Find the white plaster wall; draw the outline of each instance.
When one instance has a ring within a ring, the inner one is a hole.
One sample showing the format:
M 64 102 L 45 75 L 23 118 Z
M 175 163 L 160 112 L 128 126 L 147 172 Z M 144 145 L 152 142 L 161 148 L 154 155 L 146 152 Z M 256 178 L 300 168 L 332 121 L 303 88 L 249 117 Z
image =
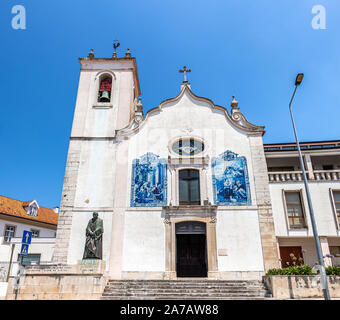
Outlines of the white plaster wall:
M 0 282 L 0 300 L 5 300 L 7 291 L 8 283 L 9 282 Z
M 4 242 L 5 226 L 8 225 L 15 226 L 16 228 L 15 232 L 14 237 L 11 242 L 18 242 L 18 238 L 21 241 L 24 230 L 32 231 L 30 230 L 32 229 L 40 231 L 40 238 L 33 238 L 32 243 L 43 238 L 55 238 L 56 230 L 39 227 L 32 225 L 14 221 L 0 220 L 0 261 L 9 261 L 11 252 L 11 247 L 9 243 Z M 35 248 L 32 246 L 29 251 L 31 254 L 31 250 Z M 44 251 L 44 247 L 40 250 Z M 40 253 L 38 252 L 32 252 L 33 253 Z M 20 250 L 21 246 L 20 248 L 17 250 Z
M 111 73 L 112 77 L 111 106 L 108 108 L 98 108 L 93 106 L 98 105 L 97 98 L 98 100 L 99 78 L 99 73 L 96 69 L 90 73 L 89 86 L 88 99 L 86 107 L 87 107 L 86 124 L 84 132 L 84 136 L 97 137 L 103 137 L 112 136 L 116 127 L 117 108 L 118 104 L 119 92 L 120 76 L 119 72 Z M 86 106 L 84 104 L 83 108 Z
M 269 184 L 273 210 L 273 215 L 276 234 L 278 236 L 311 236 L 313 235 L 306 195 L 303 182 L 291 182 L 289 183 L 271 183 Z M 309 182 L 309 186 L 312 202 L 317 228 L 319 236 L 340 236 L 339 232 L 337 229 L 329 189 L 340 189 L 340 182 L 333 181 L 335 182 Z M 303 189 L 303 198 L 307 221 L 308 226 L 308 230 L 288 230 L 285 213 L 282 192 L 283 188 L 285 190 L 296 190 Z
M 229 150 L 247 158 L 247 163 L 251 193 L 252 205 L 256 204 L 256 200 L 254 186 L 253 172 L 249 142 L 247 135 L 234 128 L 228 121 L 222 111 L 212 109 L 208 103 L 193 99 L 186 91 L 180 100 L 164 105 L 161 112 L 154 113 L 149 116 L 145 124 L 138 133 L 130 138 L 128 160 L 130 172 L 133 159 L 138 158 L 148 152 L 151 152 L 163 158 L 167 159 L 169 154 L 168 144 L 176 138 L 185 137 L 198 137 L 203 139 L 205 144 L 205 151 L 201 154 L 209 156 L 208 181 L 211 184 L 211 158 L 219 155 L 225 151 Z M 209 199 L 213 204 L 213 197 L 211 185 L 208 190 Z M 168 171 L 168 181 L 169 185 L 168 190 L 170 192 L 170 175 Z M 130 199 L 130 190 L 127 190 L 129 196 L 127 200 L 128 207 Z M 127 177 L 131 180 L 131 171 Z M 170 199 L 170 195 L 168 191 L 168 201 Z
M 130 117 L 130 107 L 132 99 L 133 89 L 133 61 L 118 62 L 113 60 L 105 62 L 97 62 L 93 61 L 88 63 L 83 63 L 80 75 L 76 105 L 71 136 L 76 137 L 112 137 L 116 129 L 124 127 L 129 123 Z M 98 105 L 97 100 L 98 80 L 99 76 L 102 72 L 106 72 L 112 75 L 113 79 L 112 85 L 111 102 L 110 108 L 94 108 L 93 105 Z
M 77 185 L 74 206 L 77 207 L 89 208 L 104 207 L 113 207 L 114 195 L 115 167 L 115 151 L 116 147 L 112 141 L 83 141 L 82 144 L 79 168 L 78 172 Z
M 6 296 L 8 284 L 7 282 L 0 282 L 0 300 L 4 300 Z
M 160 211 L 126 211 L 125 216 L 124 241 L 123 246 L 123 260 L 122 271 L 165 271 L 165 228 Z
M 40 254 L 40 262 L 42 263 L 51 262 L 55 244 L 55 237 L 40 237 L 38 238 L 32 238 L 31 244 L 29 245 L 28 254 Z M 14 244 L 14 247 L 12 261 L 12 265 L 10 275 L 12 276 L 16 276 L 18 271 L 18 257 L 20 253 L 21 249 L 22 242 L 22 237 L 16 237 L 11 239 L 11 243 L 9 244 L 3 242 L 3 236 L 0 239 L 0 263 L 3 262 L 9 263 L 10 261 L 12 244 Z
M 217 246 L 217 250 L 222 249 L 226 250 L 228 256 L 218 256 L 218 271 L 264 271 L 262 250 L 258 216 L 257 210 L 219 210 L 217 214 L 217 224 L 216 228 Z
M 87 225 L 89 221 L 93 216 L 93 211 L 75 211 L 73 215 L 72 221 L 72 225 L 70 241 L 68 255 L 67 264 L 77 264 L 79 260 L 82 260 L 85 246 L 86 235 L 86 231 Z M 112 226 L 112 211 L 108 211 L 104 212 L 98 210 L 98 217 L 103 220 L 103 227 L 104 229 L 102 246 L 103 254 L 103 259 L 106 263 L 106 270 L 108 270 L 109 264 L 110 249 L 112 236 L 111 232 Z

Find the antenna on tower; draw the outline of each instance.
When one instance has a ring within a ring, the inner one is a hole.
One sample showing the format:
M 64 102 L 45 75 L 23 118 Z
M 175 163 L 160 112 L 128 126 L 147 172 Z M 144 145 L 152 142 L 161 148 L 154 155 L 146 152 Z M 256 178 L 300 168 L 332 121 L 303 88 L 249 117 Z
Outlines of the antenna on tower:
M 119 46 L 120 46 L 120 42 L 119 44 L 118 40 L 113 40 L 113 44 L 114 52 L 112 57 L 115 58 L 117 58 L 117 54 L 116 51 Z

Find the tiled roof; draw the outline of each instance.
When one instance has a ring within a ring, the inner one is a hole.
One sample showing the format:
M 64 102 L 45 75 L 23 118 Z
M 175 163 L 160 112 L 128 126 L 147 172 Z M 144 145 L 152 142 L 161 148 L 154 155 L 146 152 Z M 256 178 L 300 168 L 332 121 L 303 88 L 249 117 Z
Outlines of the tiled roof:
M 58 213 L 51 209 L 39 206 L 39 208 L 37 212 L 37 216 L 32 216 L 28 215 L 24 207 L 29 205 L 33 201 L 23 201 L 17 200 L 3 196 L 0 196 L 0 214 L 5 214 L 34 221 L 51 224 L 57 225 L 58 221 Z

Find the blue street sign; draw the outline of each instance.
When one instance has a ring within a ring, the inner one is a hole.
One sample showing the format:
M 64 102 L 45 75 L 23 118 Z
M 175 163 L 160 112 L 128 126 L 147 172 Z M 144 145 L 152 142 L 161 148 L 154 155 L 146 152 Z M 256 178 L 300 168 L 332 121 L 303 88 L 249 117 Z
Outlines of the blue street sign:
M 24 230 L 23 236 L 22 239 L 22 243 L 25 244 L 29 244 L 27 245 L 31 244 L 32 232 L 30 231 Z
M 22 244 L 20 255 L 22 256 L 26 256 L 28 255 L 28 251 L 29 245 L 27 244 Z

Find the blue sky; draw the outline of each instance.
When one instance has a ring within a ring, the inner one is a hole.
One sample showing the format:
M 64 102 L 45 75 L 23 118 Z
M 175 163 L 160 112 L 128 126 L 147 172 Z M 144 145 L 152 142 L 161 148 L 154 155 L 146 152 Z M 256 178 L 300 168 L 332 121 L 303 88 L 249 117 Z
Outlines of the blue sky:
M 110 57 L 112 53 L 112 41 L 118 38 L 121 44 L 117 54 L 122 56 L 128 47 L 137 61 L 144 111 L 156 106 L 162 101 L 178 94 L 183 76 L 177 71 L 186 64 L 192 71 L 188 76 L 193 92 L 229 109 L 232 95 L 236 96 L 241 110 L 252 123 L 266 126 L 265 143 L 294 141 L 288 106 L 297 72 L 303 72 L 306 76 L 294 99 L 294 114 L 300 140 L 306 141 L 339 139 L 340 73 L 340 4 L 338 0 L 212 0 L 208 1 L 194 0 L 127 0 L 123 1 L 101 0 L 94 1 L 86 0 L 59 1 L 33 0 L 28 1 L 2 0 L 0 6 L 1 75 L 0 80 L 1 107 L 0 135 L 2 150 L 0 160 L 0 194 L 22 200 L 36 199 L 40 205 L 49 207 L 58 206 L 60 201 L 69 140 L 77 91 L 80 66 L 77 57 L 86 57 L 91 47 L 97 57 Z M 23 5 L 26 9 L 26 30 L 15 30 L 10 26 L 13 16 L 11 12 L 13 5 Z M 326 30 L 316 30 L 311 27 L 313 5 L 323 5 L 326 10 Z

